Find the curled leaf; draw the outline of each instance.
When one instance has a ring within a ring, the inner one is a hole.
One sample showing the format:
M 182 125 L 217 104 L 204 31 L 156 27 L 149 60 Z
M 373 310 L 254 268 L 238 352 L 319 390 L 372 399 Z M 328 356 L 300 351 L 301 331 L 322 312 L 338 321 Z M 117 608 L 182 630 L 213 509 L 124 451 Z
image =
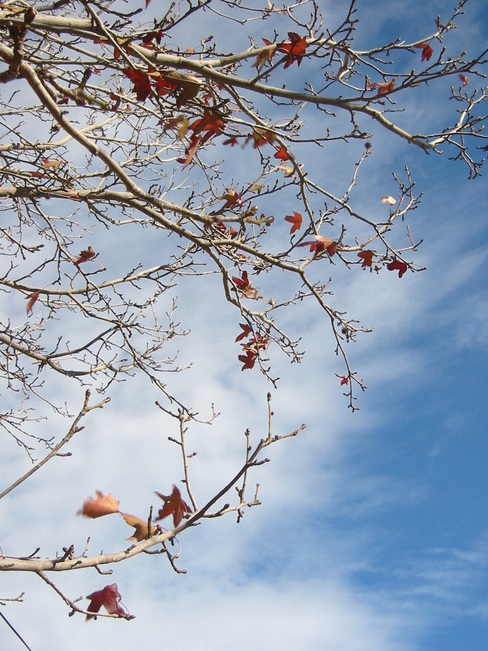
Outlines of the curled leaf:
M 433 53 L 433 51 L 431 47 L 428 43 L 422 43 L 415 46 L 417 48 L 421 48 L 422 50 L 421 60 L 423 61 L 425 60 L 429 61 Z
M 87 599 L 91 600 L 89 605 L 87 611 L 94 613 L 98 613 L 103 605 L 109 614 L 115 614 L 130 620 L 133 617 L 120 606 L 121 596 L 118 591 L 117 584 L 114 583 L 87 596 Z M 87 615 L 86 619 L 88 620 L 96 616 L 94 615 Z
M 135 516 L 128 514 L 123 514 L 123 518 L 126 523 L 131 527 L 135 528 L 134 534 L 127 539 L 130 540 L 135 540 L 139 542 L 143 540 L 147 539 L 155 535 L 159 532 L 159 526 L 151 524 L 150 531 L 149 529 L 147 520 L 143 520 Z
M 39 292 L 37 291 L 30 294 L 27 298 L 29 299 L 27 304 L 26 307 L 26 311 L 27 315 L 32 312 L 34 304 L 35 304 L 39 297 Z
M 381 198 L 382 203 L 387 203 L 390 205 L 394 205 L 396 204 L 396 200 L 391 196 L 385 196 Z
M 119 510 L 119 506 L 120 502 L 110 493 L 104 496 L 101 491 L 97 490 L 96 493 L 96 500 L 89 496 L 84 502 L 81 509 L 76 513 L 91 518 L 97 518 L 108 514 L 117 513 Z
M 363 269 L 367 267 L 372 267 L 372 263 L 374 252 L 371 250 L 363 250 L 365 251 L 361 251 L 357 254 L 360 259 L 362 259 L 362 263 L 361 265 Z

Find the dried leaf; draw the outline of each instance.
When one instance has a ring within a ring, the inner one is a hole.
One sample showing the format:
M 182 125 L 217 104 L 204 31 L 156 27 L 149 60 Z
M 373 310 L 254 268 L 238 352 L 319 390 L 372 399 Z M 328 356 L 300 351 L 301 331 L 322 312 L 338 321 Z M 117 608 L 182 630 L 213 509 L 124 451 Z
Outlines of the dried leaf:
M 357 254 L 360 259 L 362 259 L 362 263 L 361 265 L 363 269 L 367 267 L 372 267 L 372 263 L 374 252 L 371 250 L 363 250 L 365 251 L 361 251 Z
M 87 596 L 87 599 L 91 600 L 88 606 L 87 611 L 95 613 L 99 612 L 102 606 L 106 609 L 109 614 L 116 614 L 127 619 L 131 619 L 133 617 L 120 606 L 121 597 L 118 591 L 117 584 L 106 585 L 108 586 Z M 86 620 L 92 619 L 96 615 L 87 615 Z
M 159 532 L 159 526 L 151 524 L 150 532 L 148 526 L 148 521 L 129 514 L 123 514 L 123 518 L 126 523 L 130 526 L 135 528 L 133 535 L 126 540 L 132 540 L 141 541 L 149 538 L 155 535 Z
M 86 262 L 95 258 L 97 254 L 96 253 L 90 245 L 87 250 L 82 250 L 77 258 L 73 259 L 72 262 L 76 265 Z
M 34 304 L 35 304 L 39 297 L 39 292 L 37 291 L 30 294 L 27 298 L 29 299 L 27 304 L 26 307 L 26 311 L 27 315 L 32 312 Z
M 290 215 L 285 216 L 284 220 L 292 224 L 292 226 L 290 230 L 290 234 L 291 234 L 300 229 L 302 225 L 302 216 L 299 212 L 293 211 L 293 216 L 288 216 Z
M 98 490 L 96 492 L 97 497 L 94 500 L 92 497 L 88 497 L 84 502 L 81 509 L 76 513 L 91 518 L 97 518 L 108 514 L 117 513 L 119 510 L 119 506 L 120 502 L 110 493 L 104 496 L 103 493 Z
M 425 60 L 429 61 L 433 53 L 433 51 L 430 45 L 426 43 L 422 43 L 415 46 L 417 48 L 421 48 L 422 50 L 421 60 L 423 61 Z
M 396 257 L 394 260 L 387 265 L 387 269 L 391 271 L 393 271 L 398 270 L 398 274 L 399 278 L 401 278 L 407 270 L 407 265 L 404 261 L 398 260 Z
M 171 495 L 167 496 L 157 492 L 156 493 L 164 502 L 163 508 L 159 510 L 157 520 L 163 519 L 169 515 L 173 515 L 173 519 L 174 527 L 177 527 L 180 523 L 185 513 L 191 513 L 192 511 L 186 502 L 182 499 L 181 494 L 176 485 L 173 485 L 173 490 Z

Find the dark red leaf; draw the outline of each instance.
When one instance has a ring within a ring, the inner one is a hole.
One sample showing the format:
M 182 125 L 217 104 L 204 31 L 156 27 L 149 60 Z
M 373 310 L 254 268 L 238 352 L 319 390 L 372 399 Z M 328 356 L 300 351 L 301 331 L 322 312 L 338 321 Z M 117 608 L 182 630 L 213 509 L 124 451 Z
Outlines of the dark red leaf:
M 362 268 L 370 267 L 371 268 L 372 267 L 372 263 L 374 252 L 371 250 L 363 250 L 365 251 L 360 251 L 357 255 L 359 256 L 358 257 L 362 259 Z
M 124 71 L 125 75 L 131 80 L 134 85 L 134 90 L 136 94 L 137 99 L 142 102 L 145 101 L 151 92 L 151 85 L 149 76 L 144 72 L 142 70 L 129 68 L 125 68 Z
M 118 591 L 117 584 L 106 585 L 106 587 L 87 596 L 87 599 L 91 600 L 87 609 L 89 612 L 98 613 L 103 605 L 109 614 L 116 614 L 128 619 L 132 617 L 120 606 L 121 597 Z M 93 615 L 87 615 L 87 620 L 95 616 Z
M 387 269 L 391 271 L 393 271 L 398 270 L 398 274 L 399 278 L 401 278 L 407 270 L 407 264 L 404 262 L 395 258 L 394 260 L 387 265 Z
M 170 496 L 166 496 L 158 492 L 155 493 L 164 501 L 163 508 L 158 510 L 158 516 L 155 520 L 161 520 L 171 514 L 173 515 L 173 519 L 174 527 L 177 527 L 180 523 L 185 513 L 191 513 L 192 511 L 186 502 L 182 499 L 181 494 L 176 485 L 173 485 L 173 490 Z

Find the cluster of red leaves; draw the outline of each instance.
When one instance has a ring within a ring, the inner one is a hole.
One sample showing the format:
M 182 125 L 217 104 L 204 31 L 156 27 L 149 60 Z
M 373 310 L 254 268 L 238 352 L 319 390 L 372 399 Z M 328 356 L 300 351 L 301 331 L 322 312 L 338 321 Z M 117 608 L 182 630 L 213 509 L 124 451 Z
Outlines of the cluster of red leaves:
M 425 61 L 425 60 L 429 61 L 433 53 L 433 51 L 431 47 L 428 43 L 422 43 L 417 45 L 414 47 L 422 49 L 421 61 Z
M 396 79 L 393 79 L 389 82 L 376 82 L 368 84 L 368 87 L 370 90 L 377 89 L 377 95 L 385 95 L 393 91 L 394 89 Z
M 310 246 L 310 252 L 314 252 L 316 256 L 325 251 L 332 257 L 336 253 L 338 244 L 337 242 L 323 236 L 315 235 L 315 241 L 309 241 L 298 244 L 298 246 Z
M 93 519 L 118 512 L 127 524 L 135 529 L 134 534 L 127 540 L 143 541 L 161 532 L 159 526 L 150 524 L 147 520 L 143 520 L 133 515 L 121 513 L 119 509 L 119 501 L 110 493 L 105 495 L 97 489 L 95 499 L 90 496 L 83 503 L 82 507 L 77 513 Z M 90 601 L 87 610 L 94 615 L 87 615 L 87 620 L 95 617 L 103 606 L 109 614 L 131 619 L 133 617 L 120 605 L 121 597 L 115 582 L 87 596 Z M 175 528 L 179 525 L 185 513 L 191 513 L 191 509 L 184 501 L 177 487 L 173 485 L 173 493 L 169 496 L 165 496 L 160 493 L 155 493 L 165 501 L 164 508 L 159 510 L 158 520 L 172 514 Z
M 164 502 L 163 507 L 158 512 L 158 516 L 155 520 L 159 520 L 163 519 L 169 515 L 173 516 L 174 527 L 176 528 L 180 523 L 186 513 L 191 513 L 192 511 L 186 502 L 182 499 L 181 494 L 176 485 L 173 485 L 173 489 L 171 494 L 167 496 L 157 492 L 156 493 Z
M 235 341 L 240 342 L 244 353 L 238 356 L 239 361 L 243 363 L 242 369 L 240 370 L 252 369 L 254 366 L 260 350 L 264 350 L 268 348 L 270 342 L 269 337 L 258 334 L 253 334 L 251 327 L 247 324 L 239 324 L 242 330 L 242 332 L 236 337 Z M 247 342 L 242 341 L 247 337 L 249 337 Z
M 98 613 L 103 605 L 109 614 L 117 615 L 126 619 L 132 619 L 132 616 L 120 605 L 121 597 L 118 591 L 117 584 L 114 583 L 103 588 L 87 596 L 87 599 L 90 599 L 90 603 L 88 606 L 87 611 L 93 613 Z M 86 619 L 96 618 L 96 615 L 87 615 Z
M 214 136 L 220 135 L 225 125 L 224 120 L 216 112 L 209 110 L 205 110 L 203 116 L 188 127 L 192 132 L 189 144 L 185 151 L 186 156 L 178 159 L 178 162 L 183 163 L 184 168 L 190 164 L 198 148 Z
M 295 61 L 300 65 L 306 50 L 307 44 L 306 37 L 300 37 L 296 32 L 288 32 L 288 36 L 290 40 L 279 43 L 273 43 L 267 39 L 262 39 L 267 47 L 258 54 L 256 60 L 253 65 L 259 72 L 267 62 L 272 60 L 276 51 L 280 51 L 286 55 L 284 69 L 288 68 Z
M 133 84 L 136 95 L 138 101 L 143 102 L 148 98 L 153 89 L 161 96 L 170 94 L 176 98 L 176 105 L 178 109 L 197 95 L 200 89 L 201 85 L 198 79 L 188 74 L 177 71 L 166 70 L 158 71 L 150 70 L 146 72 L 138 68 L 132 68 L 128 67 L 124 69 L 124 73 Z

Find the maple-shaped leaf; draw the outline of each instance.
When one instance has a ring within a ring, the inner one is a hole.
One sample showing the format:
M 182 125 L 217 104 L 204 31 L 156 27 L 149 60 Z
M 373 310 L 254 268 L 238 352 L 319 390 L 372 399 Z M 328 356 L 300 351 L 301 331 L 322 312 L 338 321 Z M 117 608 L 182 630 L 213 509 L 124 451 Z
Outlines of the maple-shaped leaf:
M 202 132 L 212 135 L 218 135 L 222 133 L 223 121 L 214 111 L 205 111 L 202 117 L 194 122 L 190 127 L 194 135 L 197 135 Z
M 159 526 L 150 524 L 152 525 L 149 531 L 148 520 L 143 520 L 135 516 L 128 514 L 122 514 L 124 520 L 130 527 L 134 527 L 135 530 L 132 536 L 131 536 L 126 540 L 132 540 L 141 541 L 149 538 L 159 533 Z
M 278 149 L 274 155 L 274 159 L 275 158 L 282 160 L 289 160 L 290 156 L 288 152 L 280 145 Z
M 97 518 L 108 514 L 117 513 L 119 510 L 119 501 L 110 493 L 104 496 L 102 492 L 96 489 L 96 499 L 93 499 L 90 495 L 84 502 L 81 509 L 76 513 L 91 518 Z
M 291 234 L 300 229 L 302 225 L 302 216 L 299 212 L 293 211 L 293 216 L 288 216 L 290 215 L 285 216 L 284 220 L 292 224 L 292 226 L 290 230 L 290 234 Z
M 183 518 L 184 514 L 193 512 L 188 505 L 182 498 L 179 490 L 176 485 L 173 485 L 173 489 L 171 495 L 166 496 L 158 492 L 155 493 L 164 501 L 164 505 L 158 512 L 157 520 L 163 519 L 169 515 L 173 516 L 174 527 L 178 526 Z
M 242 340 L 246 338 L 252 331 L 251 327 L 247 324 L 239 324 L 239 325 L 243 331 L 236 337 L 235 342 L 241 341 Z
M 37 290 L 25 298 L 29 298 L 28 302 L 26 306 L 26 312 L 28 316 L 33 310 L 34 304 L 35 304 L 39 297 L 39 293 Z
M 417 48 L 421 48 L 422 50 L 421 60 L 423 61 L 425 60 L 429 61 L 433 53 L 433 51 L 431 47 L 428 43 L 424 43 L 414 46 Z
M 315 235 L 315 241 L 309 241 L 298 244 L 298 246 L 310 246 L 310 252 L 315 252 L 316 255 L 326 250 L 328 254 L 332 257 L 335 253 L 337 249 L 337 242 L 323 236 Z
M 254 366 L 256 359 L 256 354 L 254 351 L 247 349 L 245 355 L 239 355 L 238 357 L 239 361 L 243 362 L 243 366 L 241 370 L 252 369 Z
M 91 599 L 87 609 L 87 612 L 98 613 L 103 605 L 109 614 L 115 614 L 130 620 L 132 616 L 124 610 L 120 604 L 121 597 L 118 591 L 117 584 L 114 583 L 87 596 L 87 599 Z M 94 615 L 87 615 L 86 619 L 88 620 L 96 616 Z
M 242 195 L 231 188 L 227 188 L 225 194 L 218 198 L 226 200 L 224 204 L 218 211 L 221 212 L 238 204 L 242 208 Z
M 391 271 L 393 271 L 398 270 L 398 274 L 399 278 L 401 278 L 407 270 L 407 264 L 404 262 L 395 258 L 394 259 L 394 260 L 387 265 L 387 269 Z
M 130 80 L 134 85 L 134 90 L 136 94 L 137 99 L 142 102 L 145 101 L 151 92 L 151 83 L 148 74 L 139 69 L 125 68 L 124 73 Z
M 372 263 L 374 252 L 371 250 L 363 250 L 365 251 L 361 251 L 357 254 L 360 259 L 362 259 L 362 263 L 361 265 L 363 269 L 367 267 L 372 267 Z
M 395 82 L 395 78 L 389 82 L 384 82 L 380 83 L 378 82 L 370 83 L 368 86 L 369 89 L 372 90 L 377 88 L 378 95 L 386 95 L 394 90 Z
M 306 37 L 301 37 L 294 32 L 289 32 L 288 35 L 290 40 L 277 45 L 277 49 L 287 55 L 287 59 L 283 69 L 288 68 L 295 61 L 297 61 L 298 66 L 300 65 L 307 46 L 307 42 Z
M 77 258 L 73 259 L 72 262 L 76 265 L 86 262 L 95 258 L 97 254 L 96 253 L 90 245 L 87 250 L 82 250 Z
M 336 377 L 337 377 L 341 380 L 340 384 L 341 386 L 349 384 L 348 383 L 348 377 L 346 376 L 341 376 L 337 374 L 336 373 Z
M 276 50 L 276 45 L 263 37 L 263 41 L 267 47 L 260 52 L 257 56 L 256 60 L 252 66 L 257 68 L 259 73 L 267 61 L 271 61 L 275 54 Z
M 232 276 L 232 280 L 236 286 L 236 287 L 242 291 L 244 291 L 251 286 L 251 284 L 248 277 L 247 271 L 243 271 L 242 276 L 241 278 Z

